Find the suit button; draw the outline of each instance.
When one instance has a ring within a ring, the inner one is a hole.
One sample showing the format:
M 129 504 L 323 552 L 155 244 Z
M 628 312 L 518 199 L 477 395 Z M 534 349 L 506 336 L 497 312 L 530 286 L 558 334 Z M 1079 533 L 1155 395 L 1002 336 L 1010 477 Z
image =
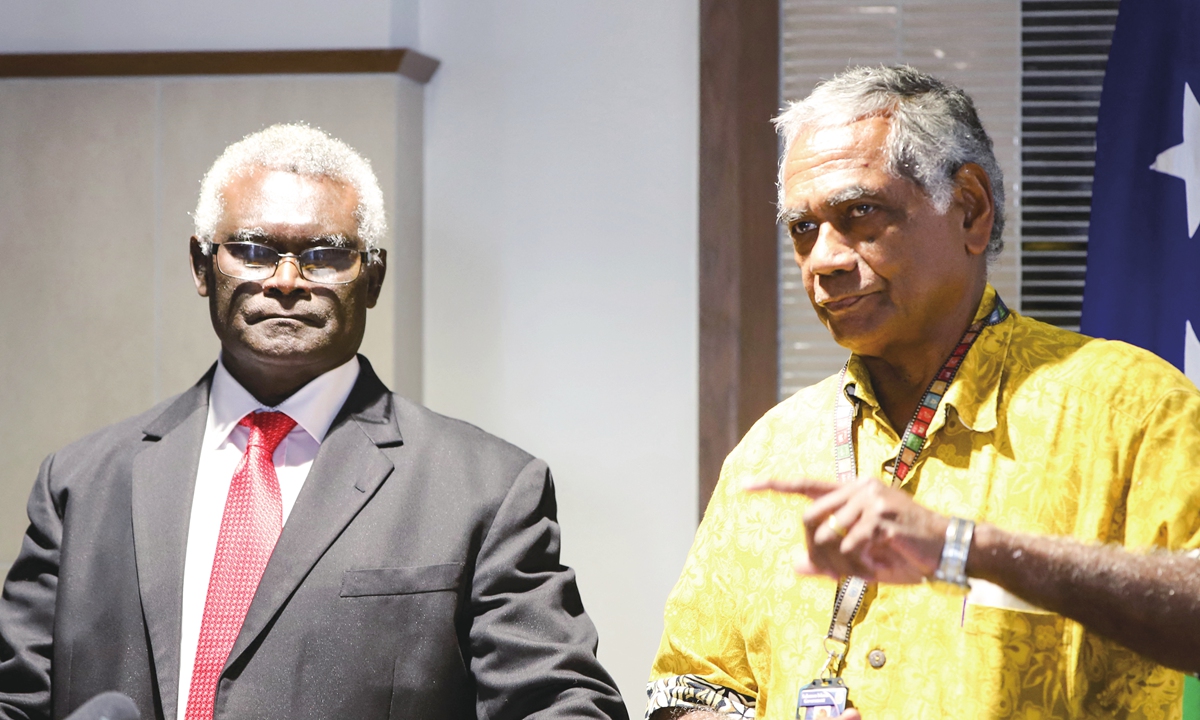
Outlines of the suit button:
M 879 669 L 885 665 L 887 659 L 884 651 L 877 649 L 873 649 L 868 654 L 868 661 L 872 668 Z

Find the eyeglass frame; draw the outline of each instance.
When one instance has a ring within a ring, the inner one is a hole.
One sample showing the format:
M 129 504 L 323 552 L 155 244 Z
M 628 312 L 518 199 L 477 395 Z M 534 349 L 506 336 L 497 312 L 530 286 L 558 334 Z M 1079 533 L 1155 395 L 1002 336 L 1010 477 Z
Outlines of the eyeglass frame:
M 369 265 L 378 254 L 377 249 L 358 250 L 351 248 L 339 247 L 335 245 L 320 245 L 307 248 L 300 253 L 282 252 L 267 244 L 249 239 L 239 239 L 235 237 L 220 243 L 209 239 L 207 243 L 211 249 L 209 255 L 215 268 L 223 275 L 237 280 L 262 281 L 273 277 L 278 272 L 280 263 L 284 260 L 289 258 L 295 262 L 299 276 L 308 282 L 324 285 L 344 285 L 354 282 L 361 276 L 363 268 Z M 302 265 L 299 260 L 300 255 L 316 249 L 335 249 L 358 253 L 361 259 L 357 274 L 353 278 L 338 282 L 330 282 L 311 279 L 306 276 Z M 278 256 L 271 273 L 260 278 L 249 278 L 232 275 L 222 269 L 216 255 L 220 247 L 229 243 L 243 245 L 252 245 L 267 248 Z

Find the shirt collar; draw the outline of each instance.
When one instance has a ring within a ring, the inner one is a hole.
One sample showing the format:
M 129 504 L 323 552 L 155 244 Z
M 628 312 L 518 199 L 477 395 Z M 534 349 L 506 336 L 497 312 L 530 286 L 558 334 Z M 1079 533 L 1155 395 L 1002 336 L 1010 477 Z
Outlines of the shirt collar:
M 953 407 L 960 420 L 972 431 L 989 432 L 996 428 L 999 390 L 1014 323 L 1011 311 L 1009 317 L 994 326 L 985 327 L 975 342 L 947 391 L 930 427 L 930 434 L 944 424 L 946 408 Z M 874 409 L 879 407 L 865 363 L 857 354 L 851 354 L 840 390 L 849 397 Z M 993 310 L 998 295 L 994 288 L 988 283 L 972 322 L 984 319 Z M 895 428 L 901 434 L 905 428 Z
M 338 412 L 344 404 L 358 378 L 360 365 L 356 356 L 345 363 L 315 378 L 276 407 L 265 407 L 229 373 L 220 358 L 211 384 L 208 426 L 205 436 L 206 449 L 213 449 L 221 445 L 244 416 L 255 411 L 266 410 L 283 412 L 296 421 L 298 428 L 302 429 L 318 442 L 322 442 Z
M 1004 371 L 1015 321 L 1012 311 L 1003 321 L 983 329 L 965 359 L 943 400 L 944 405 L 954 408 L 959 420 L 969 429 L 978 432 L 991 432 L 997 427 L 997 410 Z M 994 288 L 988 284 L 973 322 L 985 319 L 995 306 L 998 296 Z

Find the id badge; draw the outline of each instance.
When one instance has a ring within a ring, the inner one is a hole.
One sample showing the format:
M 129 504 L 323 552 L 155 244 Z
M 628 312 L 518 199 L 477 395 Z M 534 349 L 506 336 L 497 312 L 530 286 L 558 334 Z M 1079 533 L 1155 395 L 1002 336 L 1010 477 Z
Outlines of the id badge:
M 796 720 L 806 720 L 829 719 L 835 718 L 844 712 L 848 694 L 848 689 L 841 678 L 818 679 L 800 689 L 797 703 Z

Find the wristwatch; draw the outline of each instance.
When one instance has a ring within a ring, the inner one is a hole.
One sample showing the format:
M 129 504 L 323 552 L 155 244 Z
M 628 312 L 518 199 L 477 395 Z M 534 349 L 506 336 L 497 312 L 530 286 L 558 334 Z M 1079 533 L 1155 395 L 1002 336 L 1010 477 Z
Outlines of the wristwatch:
M 948 525 L 939 565 L 929 580 L 940 589 L 964 594 L 969 592 L 970 588 L 966 571 L 968 557 L 975 525 L 973 521 L 960 518 L 951 517 Z

